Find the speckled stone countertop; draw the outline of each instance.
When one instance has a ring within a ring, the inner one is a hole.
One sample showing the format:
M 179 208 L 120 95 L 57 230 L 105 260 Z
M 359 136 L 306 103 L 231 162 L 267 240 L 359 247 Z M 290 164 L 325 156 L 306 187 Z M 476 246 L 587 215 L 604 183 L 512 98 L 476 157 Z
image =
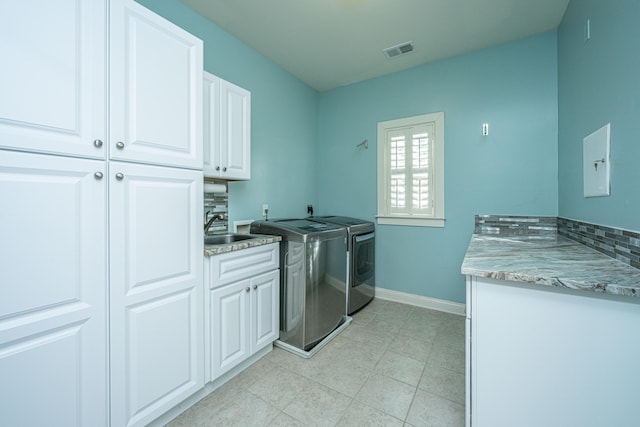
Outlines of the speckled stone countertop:
M 256 235 L 260 237 L 225 244 L 209 245 L 204 245 L 204 256 L 210 256 L 235 251 L 249 248 L 278 242 L 282 240 L 282 236 L 266 235 Z
M 640 270 L 634 268 L 565 237 L 556 235 L 548 236 L 502 236 L 479 234 L 473 234 L 461 268 L 461 274 L 547 286 L 575 289 L 633 297 L 640 297 Z

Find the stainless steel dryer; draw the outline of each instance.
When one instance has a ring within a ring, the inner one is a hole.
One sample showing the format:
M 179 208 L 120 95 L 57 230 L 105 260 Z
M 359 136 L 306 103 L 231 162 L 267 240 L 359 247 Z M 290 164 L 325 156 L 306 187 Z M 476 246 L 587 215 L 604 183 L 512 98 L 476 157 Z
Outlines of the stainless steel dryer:
M 339 216 L 316 216 L 308 219 L 331 224 L 341 225 L 346 228 L 348 233 L 349 273 L 347 304 L 347 311 L 350 315 L 366 306 L 375 297 L 375 227 L 373 222 L 354 218 Z
M 280 341 L 303 351 L 308 352 L 343 323 L 346 319 L 347 247 L 347 233 L 345 227 L 327 223 L 321 223 L 304 219 L 282 219 L 280 220 L 256 221 L 251 224 L 251 233 L 275 235 L 283 236 L 280 248 L 280 267 L 281 271 L 280 296 Z

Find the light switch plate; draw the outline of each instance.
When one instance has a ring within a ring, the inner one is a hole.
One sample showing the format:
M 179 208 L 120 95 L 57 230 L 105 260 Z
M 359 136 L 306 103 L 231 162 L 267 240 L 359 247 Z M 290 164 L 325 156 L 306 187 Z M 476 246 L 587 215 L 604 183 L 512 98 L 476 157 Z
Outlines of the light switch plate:
M 610 123 L 609 123 L 583 139 L 583 169 L 584 197 L 610 196 Z

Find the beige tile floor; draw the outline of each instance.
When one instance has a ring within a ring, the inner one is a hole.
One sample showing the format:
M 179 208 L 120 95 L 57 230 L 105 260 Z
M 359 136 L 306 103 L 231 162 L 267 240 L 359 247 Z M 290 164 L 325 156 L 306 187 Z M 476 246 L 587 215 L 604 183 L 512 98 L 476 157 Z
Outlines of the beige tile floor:
M 320 426 L 464 426 L 465 383 L 464 378 L 464 317 L 377 299 L 353 316 L 353 323 L 310 359 L 304 359 L 278 348 L 196 404 L 168 425 L 172 427 L 187 426 Z

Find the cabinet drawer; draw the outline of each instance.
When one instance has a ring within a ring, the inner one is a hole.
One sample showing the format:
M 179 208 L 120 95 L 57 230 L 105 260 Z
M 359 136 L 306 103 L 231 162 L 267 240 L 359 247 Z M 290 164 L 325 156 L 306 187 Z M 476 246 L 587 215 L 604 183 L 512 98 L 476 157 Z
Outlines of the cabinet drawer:
M 210 258 L 210 269 L 209 284 L 212 289 L 265 272 L 279 268 L 279 243 L 274 243 L 255 247 L 212 256 Z

